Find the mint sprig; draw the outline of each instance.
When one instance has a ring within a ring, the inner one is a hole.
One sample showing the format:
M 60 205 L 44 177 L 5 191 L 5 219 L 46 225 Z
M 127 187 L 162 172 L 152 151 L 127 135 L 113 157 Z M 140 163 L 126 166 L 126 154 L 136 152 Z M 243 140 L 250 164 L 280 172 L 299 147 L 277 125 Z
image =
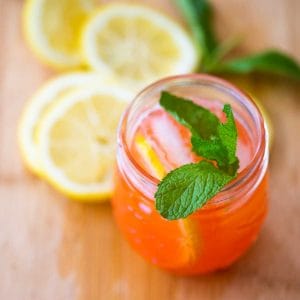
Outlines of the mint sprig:
M 175 1 L 182 13 L 191 29 L 198 51 L 202 55 L 201 64 L 198 69 L 198 71 L 218 74 L 223 73 L 240 74 L 261 73 L 285 76 L 293 79 L 300 80 L 300 65 L 296 60 L 284 53 L 277 50 L 267 50 L 263 52 L 232 59 L 226 59 L 227 54 L 237 47 L 237 43 L 238 39 L 231 39 L 223 43 L 219 43 L 213 30 L 212 21 L 213 10 L 209 0 L 175 0 Z
M 182 166 L 170 172 L 163 179 L 158 186 L 157 192 L 155 193 L 156 207 L 162 216 L 170 220 L 184 218 L 203 206 L 206 202 L 218 193 L 223 187 L 237 176 L 237 170 L 240 162 L 236 156 L 237 138 L 237 130 L 230 104 L 225 104 L 223 110 L 228 120 L 224 123 L 220 122 L 217 116 L 204 107 L 197 105 L 191 101 L 183 98 L 178 97 L 167 92 L 162 92 L 160 100 L 160 105 L 176 119 L 180 123 L 189 129 L 191 133 L 192 150 L 203 159 L 199 162 Z M 216 167 L 213 162 L 217 163 Z
M 245 74 L 253 72 L 275 74 L 279 75 L 288 76 L 292 78 L 300 80 L 300 65 L 294 60 L 285 54 L 279 52 L 275 50 L 270 50 L 265 52 L 251 55 L 245 57 L 234 59 L 228 60 L 216 66 L 215 69 L 216 72 L 227 72 L 239 74 Z
M 216 168 L 212 163 L 206 161 L 202 161 L 198 163 L 184 165 L 170 172 L 161 182 L 155 195 L 156 201 L 156 208 L 165 219 L 173 220 L 186 217 L 201 207 L 210 199 L 220 191 L 232 178 L 232 177 Z
M 237 132 L 235 123 L 230 105 L 226 104 L 223 110 L 227 118 L 227 122 L 223 124 L 219 121 L 218 117 L 205 108 L 197 105 L 189 100 L 177 97 L 167 92 L 162 92 L 160 100 L 160 105 L 174 117 L 179 122 L 190 130 L 192 135 L 191 138 L 192 150 L 198 155 L 207 159 L 216 161 L 220 169 L 233 175 L 238 167 L 238 160 L 235 154 L 236 150 Z
M 204 0 L 175 0 L 178 5 L 182 11 L 191 30 L 197 45 L 199 54 L 202 56 L 202 62 L 209 58 L 209 53 L 214 52 L 218 45 L 218 43 L 212 27 L 212 9 L 208 1 Z

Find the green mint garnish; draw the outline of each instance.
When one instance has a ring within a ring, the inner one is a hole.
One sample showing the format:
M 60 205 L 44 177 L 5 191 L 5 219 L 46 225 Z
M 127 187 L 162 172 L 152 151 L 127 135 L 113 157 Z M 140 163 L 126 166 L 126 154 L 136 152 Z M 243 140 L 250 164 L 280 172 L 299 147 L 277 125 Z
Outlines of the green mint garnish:
M 253 72 L 280 75 L 300 80 L 300 65 L 293 59 L 285 54 L 275 50 L 271 50 L 256 54 L 254 54 L 240 58 L 228 60 L 215 66 L 215 72 L 224 72 L 240 74 L 245 74 Z
M 223 110 L 227 118 L 227 123 L 221 123 L 217 116 L 205 108 L 197 105 L 191 101 L 186 99 L 177 97 L 167 92 L 162 92 L 160 100 L 160 105 L 167 111 L 180 123 L 186 127 L 191 131 L 192 137 L 191 135 L 192 150 L 198 155 L 209 160 L 215 160 L 221 170 L 227 172 L 233 176 L 238 168 L 238 160 L 235 154 L 236 150 L 237 136 L 237 131 L 230 105 L 226 104 Z
M 223 111 L 228 119 L 225 123 L 220 122 L 217 116 L 204 107 L 197 105 L 189 100 L 175 96 L 167 92 L 162 92 L 160 100 L 160 105 L 176 119 L 180 123 L 189 129 L 191 133 L 192 150 L 204 159 L 199 162 L 181 166 L 167 174 L 160 183 L 155 194 L 156 204 L 156 208 L 164 218 L 172 220 L 186 217 L 201 207 L 210 199 L 218 193 L 228 183 L 236 177 L 239 164 L 239 160 L 236 156 L 237 138 L 237 131 L 231 107 L 229 104 L 224 105 Z M 216 167 L 213 162 L 217 163 Z
M 200 54 L 202 58 L 202 63 L 206 64 L 210 58 L 210 55 L 217 49 L 218 45 L 217 39 L 214 33 L 212 26 L 212 8 L 208 0 L 176 0 L 175 1 L 181 10 L 186 19 L 187 22 L 190 27 Z
M 182 166 L 168 173 L 161 182 L 155 195 L 156 201 L 156 208 L 162 216 L 170 220 L 184 218 L 203 206 L 206 202 L 219 192 L 228 182 L 232 180 L 232 176 L 228 175 L 217 168 L 211 163 L 211 162 L 203 161 Z

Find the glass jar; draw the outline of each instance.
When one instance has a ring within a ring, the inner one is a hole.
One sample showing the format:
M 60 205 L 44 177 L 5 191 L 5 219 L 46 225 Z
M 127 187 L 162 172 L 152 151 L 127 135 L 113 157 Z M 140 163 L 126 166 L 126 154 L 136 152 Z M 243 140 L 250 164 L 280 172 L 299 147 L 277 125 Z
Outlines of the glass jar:
M 115 183 L 115 191 L 112 202 L 115 219 L 121 231 L 135 250 L 148 261 L 160 267 L 179 274 L 194 274 L 205 273 L 227 267 L 239 258 L 256 239 L 267 212 L 268 150 L 268 136 L 262 115 L 250 97 L 226 81 L 207 75 L 193 74 L 166 78 L 151 85 L 138 94 L 123 116 L 118 133 L 117 164 Z M 136 129 L 142 118 L 149 111 L 158 105 L 160 94 L 162 90 L 199 102 L 205 99 L 205 103 L 231 104 L 236 119 L 247 132 L 249 139 L 243 149 L 239 149 L 238 156 L 245 156 L 243 165 L 238 172 L 237 178 L 228 185 L 204 206 L 185 219 L 170 221 L 165 219 L 156 211 L 154 195 L 159 180 L 151 175 L 139 164 L 131 148 Z

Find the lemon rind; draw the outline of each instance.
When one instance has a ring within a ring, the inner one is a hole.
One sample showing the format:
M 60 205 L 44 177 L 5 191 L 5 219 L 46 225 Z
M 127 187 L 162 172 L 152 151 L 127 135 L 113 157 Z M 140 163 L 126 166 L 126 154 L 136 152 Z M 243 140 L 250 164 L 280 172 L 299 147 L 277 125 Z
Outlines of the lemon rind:
M 64 97 L 53 107 L 49 110 L 41 122 L 37 133 L 39 151 L 42 170 L 41 176 L 55 188 L 67 196 L 73 199 L 89 201 L 100 201 L 101 199 L 108 198 L 111 196 L 113 188 L 112 179 L 112 174 L 107 174 L 106 181 L 100 183 L 84 184 L 80 184 L 74 183 L 68 179 L 63 174 L 59 168 L 55 167 L 49 158 L 50 156 L 48 151 L 49 147 L 49 142 L 48 138 L 51 127 L 64 113 L 69 108 L 76 102 L 87 97 L 100 93 L 101 95 L 106 94 L 110 96 L 115 96 L 120 101 L 128 102 L 128 99 L 132 94 L 125 90 L 121 90 L 117 87 L 113 88 L 110 85 L 105 87 L 89 88 L 83 88 L 70 93 L 65 97 Z
M 20 120 L 18 126 L 18 143 L 22 158 L 27 168 L 38 176 L 41 171 L 38 160 L 38 154 L 34 146 L 34 142 L 32 139 L 32 132 L 34 127 L 39 119 L 40 112 L 42 111 L 43 107 L 56 99 L 57 95 L 65 89 L 86 85 L 86 86 L 99 84 L 99 82 L 104 82 L 104 81 L 99 74 L 90 72 L 74 72 L 63 74 L 48 81 L 39 88 L 29 100 L 21 114 Z

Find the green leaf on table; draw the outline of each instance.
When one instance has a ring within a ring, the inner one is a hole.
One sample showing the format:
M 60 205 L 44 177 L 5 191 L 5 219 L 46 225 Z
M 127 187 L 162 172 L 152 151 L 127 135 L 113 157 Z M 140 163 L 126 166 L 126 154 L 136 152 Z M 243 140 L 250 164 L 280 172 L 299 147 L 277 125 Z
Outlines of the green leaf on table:
M 240 45 L 243 39 L 243 37 L 238 35 L 237 36 L 231 37 L 226 40 L 218 45 L 218 46 L 212 53 L 210 58 L 207 62 L 205 66 L 205 71 L 209 73 L 212 69 L 213 71 L 215 67 L 219 65 L 222 60 L 230 53 Z
M 267 73 L 272 74 L 285 76 L 300 80 L 300 65 L 297 61 L 285 54 L 275 50 L 271 50 L 261 53 L 255 54 L 240 58 L 234 59 L 221 63 L 212 70 L 213 72 L 220 73 L 228 73 L 245 74 L 255 72 Z
M 156 208 L 163 217 L 172 220 L 186 217 L 201 207 L 210 199 L 218 193 L 228 182 L 232 180 L 232 176 L 228 175 L 215 167 L 212 163 L 206 161 L 202 161 L 194 164 L 188 164 L 180 167 L 168 173 L 164 179 L 160 183 L 157 191 L 155 195 L 156 201 Z
M 190 27 L 199 51 L 202 56 L 202 61 L 205 63 L 206 60 L 217 47 L 218 43 L 213 31 L 212 24 L 212 9 L 210 4 L 208 0 L 175 0 L 178 6 L 181 10 L 187 22 Z

